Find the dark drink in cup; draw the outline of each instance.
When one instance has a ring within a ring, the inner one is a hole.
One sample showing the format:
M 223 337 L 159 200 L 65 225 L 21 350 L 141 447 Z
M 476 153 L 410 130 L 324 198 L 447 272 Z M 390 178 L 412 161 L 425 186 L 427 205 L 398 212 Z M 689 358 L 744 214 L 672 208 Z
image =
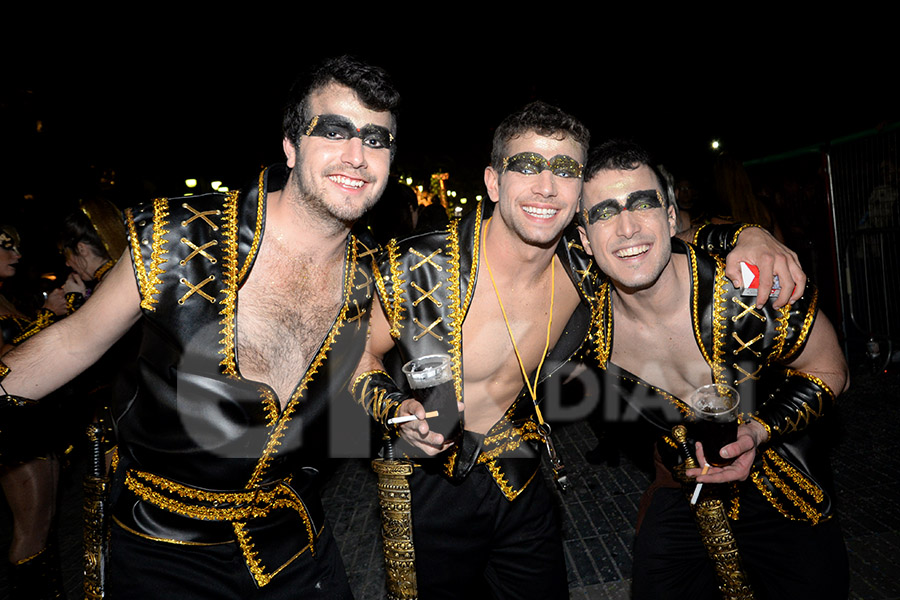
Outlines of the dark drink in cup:
M 404 365 L 403 371 L 415 396 L 423 405 L 426 412 L 437 411 L 439 416 L 428 418 L 429 429 L 444 436 L 445 441 L 453 441 L 461 435 L 463 414 L 458 411 L 450 356 L 445 354 L 424 356 L 410 361 Z
M 737 420 L 739 404 L 739 394 L 733 387 L 722 384 L 711 384 L 697 389 L 691 394 L 689 401 L 693 414 L 693 420 L 690 427 L 693 437 L 702 443 L 706 462 L 713 466 L 722 467 L 730 464 L 735 460 L 721 457 L 720 452 L 723 447 L 736 441 L 738 424 Z

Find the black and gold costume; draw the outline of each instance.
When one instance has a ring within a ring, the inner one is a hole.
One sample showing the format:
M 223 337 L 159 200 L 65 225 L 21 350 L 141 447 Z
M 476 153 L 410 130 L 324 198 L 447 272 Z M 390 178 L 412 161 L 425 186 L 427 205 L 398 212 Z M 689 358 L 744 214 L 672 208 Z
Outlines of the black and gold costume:
M 353 234 L 347 239 L 341 309 L 283 411 L 270 386 L 241 377 L 236 356 L 237 293 L 252 268 L 264 233 L 267 193 L 283 188 L 289 171 L 281 165 L 262 171 L 257 185 L 246 191 L 157 200 L 125 212 L 143 314 L 143 335 L 133 396 L 122 408 L 116 422 L 119 447 L 112 492 L 111 594 L 134 598 L 140 588 L 149 597 L 193 595 L 200 597 L 282 597 L 289 594 L 328 598 L 349 596 L 346 578 L 318 498 L 316 465 L 326 456 L 329 412 L 338 408 L 364 347 L 371 294 L 371 249 Z
M 421 598 L 451 598 L 481 593 L 485 579 L 495 595 L 543 598 L 567 597 L 568 592 L 561 539 L 549 492 L 543 484 L 530 485 L 540 469 L 541 437 L 532 400 L 525 385 L 502 418 L 483 437 L 467 430 L 459 442 L 437 458 L 420 460 L 410 481 L 418 585 Z M 377 290 L 400 356 L 392 361 L 395 367 L 414 357 L 443 352 L 451 356 L 457 399 L 463 401 L 462 328 L 476 285 L 483 221 L 492 215 L 494 203 L 485 203 L 462 220 L 452 222 L 446 231 L 433 232 L 390 243 L 378 263 Z M 604 278 L 591 258 L 584 253 L 575 224 L 568 226 L 555 252 L 583 300 L 569 319 L 563 333 L 545 361 L 538 385 L 546 386 L 569 359 L 581 357 L 589 348 L 590 332 L 599 328 L 600 312 L 589 307 L 596 305 L 595 291 Z M 391 372 L 362 373 L 353 384 L 353 395 L 383 426 L 409 394 L 398 368 L 387 367 Z M 724 252 L 732 249 L 743 226 L 714 226 L 704 231 L 701 239 L 711 251 Z
M 419 597 L 458 597 L 486 575 L 494 588 L 521 588 L 536 597 L 554 597 L 567 591 L 561 545 L 548 491 L 542 484 L 530 485 L 540 469 L 540 439 L 532 400 L 525 386 L 501 419 L 483 436 L 465 430 L 461 440 L 438 458 L 420 460 L 410 481 Z M 437 352 L 451 355 L 457 400 L 463 401 L 462 326 L 475 290 L 483 223 L 491 214 L 494 203 L 486 203 L 461 220 L 452 222 L 447 230 L 414 236 L 400 242 L 392 241 L 379 262 L 376 280 L 380 299 L 399 352 L 400 362 Z M 385 424 L 409 393 L 400 391 L 386 373 L 363 373 L 354 384 L 353 393 L 375 419 Z M 561 337 L 546 359 L 540 382 L 548 380 L 583 344 L 592 314 L 584 301 L 571 317 Z M 598 270 L 571 240 L 578 236 L 573 227 L 559 245 L 557 256 L 584 297 Z M 482 573 L 486 564 L 498 562 L 491 550 L 516 552 L 496 568 L 535 561 L 535 569 L 527 576 L 511 582 Z M 474 539 L 476 529 L 490 538 L 490 529 L 504 521 L 502 539 Z M 459 563 L 451 555 L 454 539 L 458 540 Z M 518 535 L 528 535 L 534 546 L 530 552 L 525 538 L 510 542 Z M 405 385 L 405 380 L 395 376 L 396 384 Z M 475 516 L 485 524 L 476 528 Z
M 692 278 L 691 315 L 695 340 L 710 369 L 713 382 L 732 385 L 739 391 L 744 409 L 770 432 L 770 441 L 760 447 L 749 480 L 731 485 L 704 486 L 705 493 L 721 494 L 742 558 L 758 597 L 779 597 L 835 597 L 846 596 L 846 560 L 828 488 L 830 478 L 825 449 L 818 442 L 815 424 L 834 404 L 834 393 L 817 378 L 782 367 L 802 351 L 816 316 L 816 288 L 810 284 L 799 302 L 776 310 L 768 303 L 757 310 L 754 298 L 744 298 L 725 276 L 723 261 L 698 248 L 673 239 L 673 253 L 687 254 Z M 672 436 L 666 433 L 658 445 L 658 476 L 645 499 L 646 511 L 635 547 L 633 587 L 636 598 L 718 597 L 714 575 L 684 495 L 671 475 L 682 456 Z M 612 283 L 607 281 L 598 287 L 593 352 L 606 380 L 606 403 L 623 398 L 633 410 L 665 432 L 691 411 L 684 401 L 609 362 L 613 339 Z M 788 565 L 778 563 L 779 556 L 795 556 Z M 791 595 L 789 585 L 796 585 L 807 592 Z M 822 589 L 838 596 L 813 594 L 811 589 Z

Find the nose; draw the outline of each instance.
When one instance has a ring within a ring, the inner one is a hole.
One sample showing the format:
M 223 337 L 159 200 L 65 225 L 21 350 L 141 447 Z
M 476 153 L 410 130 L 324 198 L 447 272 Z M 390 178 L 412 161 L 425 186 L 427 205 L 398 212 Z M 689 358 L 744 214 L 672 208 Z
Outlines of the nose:
M 342 157 L 343 162 L 355 168 L 360 168 L 366 166 L 365 152 L 364 151 L 363 142 L 361 138 L 351 138 L 344 143 L 344 147 Z
M 555 177 L 549 169 L 546 169 L 534 177 L 533 191 L 538 195 L 546 197 L 552 197 L 556 195 L 557 191 L 557 187 Z
M 616 224 L 616 233 L 620 236 L 626 238 L 630 238 L 640 231 L 640 222 L 630 210 L 624 210 L 615 218 Z

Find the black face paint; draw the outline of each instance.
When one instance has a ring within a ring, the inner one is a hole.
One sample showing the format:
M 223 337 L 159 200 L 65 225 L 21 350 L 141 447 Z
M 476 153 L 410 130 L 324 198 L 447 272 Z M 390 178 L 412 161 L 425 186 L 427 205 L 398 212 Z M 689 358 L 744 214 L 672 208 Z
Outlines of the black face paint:
M 548 169 L 555 175 L 566 178 L 581 178 L 583 165 L 573 158 L 567 155 L 557 155 L 548 160 L 540 154 L 532 152 L 522 152 L 503 159 L 503 170 L 516 172 L 527 175 L 536 175 Z
M 346 140 L 354 138 L 361 138 L 365 147 L 375 149 L 390 149 L 393 144 L 394 138 L 389 129 L 373 124 L 367 124 L 358 129 L 347 117 L 341 115 L 328 114 L 324 115 L 316 115 L 311 119 L 304 132 L 305 136 L 312 136 L 323 137 L 330 140 Z
M 583 217 L 588 224 L 593 224 L 597 222 L 608 222 L 625 210 L 638 213 L 665 206 L 662 195 L 658 190 L 641 190 L 630 193 L 626 198 L 624 206 L 614 199 L 608 199 L 601 202 L 588 209 L 583 209 Z

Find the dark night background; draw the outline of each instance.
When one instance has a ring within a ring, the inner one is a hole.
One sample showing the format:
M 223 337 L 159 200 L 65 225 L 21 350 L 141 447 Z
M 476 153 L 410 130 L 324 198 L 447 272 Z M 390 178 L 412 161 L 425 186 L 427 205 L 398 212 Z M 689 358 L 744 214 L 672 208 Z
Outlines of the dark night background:
M 53 254 L 56 223 L 83 196 L 102 191 L 122 207 L 158 196 L 181 196 L 185 177 L 222 181 L 233 190 L 253 179 L 261 166 L 281 160 L 280 120 L 282 103 L 297 72 L 322 57 L 349 51 L 388 69 L 402 95 L 398 152 L 392 171 L 426 184 L 431 172 L 449 172 L 449 187 L 470 198 L 483 192 L 482 171 L 488 160 L 493 129 L 505 115 L 535 98 L 554 103 L 583 119 L 597 141 L 608 136 L 631 136 L 649 147 L 676 175 L 704 174 L 711 156 L 708 143 L 719 138 L 727 149 L 746 161 L 795 149 L 893 122 L 900 115 L 878 60 L 853 58 L 820 42 L 796 45 L 789 51 L 779 44 L 762 53 L 758 44 L 743 46 L 731 39 L 728 49 L 697 42 L 690 48 L 672 43 L 652 48 L 618 48 L 614 42 L 548 45 L 523 36 L 503 43 L 480 40 L 475 34 L 465 43 L 424 41 L 414 44 L 371 43 L 362 30 L 357 44 L 277 40 L 254 44 L 236 34 L 191 40 L 159 32 L 146 40 L 120 31 L 114 40 L 75 35 L 57 42 L 53 52 L 5 52 L 0 113 L 3 182 L 2 221 L 13 221 L 25 233 L 24 248 L 31 267 Z M 112 188 L 100 183 L 103 174 L 115 172 Z

